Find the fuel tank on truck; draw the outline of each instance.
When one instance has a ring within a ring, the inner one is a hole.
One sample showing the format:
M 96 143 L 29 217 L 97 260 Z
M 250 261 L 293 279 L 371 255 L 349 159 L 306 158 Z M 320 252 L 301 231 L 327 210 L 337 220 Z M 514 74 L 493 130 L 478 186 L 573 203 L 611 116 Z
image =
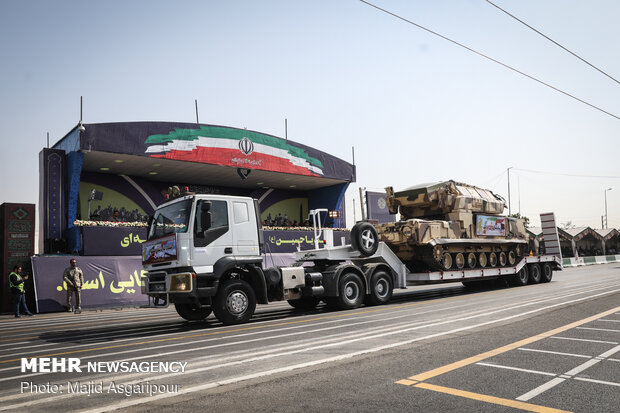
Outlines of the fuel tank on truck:
M 385 242 L 408 267 L 410 271 L 420 272 L 425 271 L 450 270 L 513 266 L 523 255 L 528 247 L 524 220 L 501 215 L 507 205 L 503 198 L 489 190 L 450 180 L 436 183 L 417 185 L 396 193 L 391 186 L 386 188 L 388 209 L 393 214 L 400 213 L 400 221 L 376 225 L 379 240 Z

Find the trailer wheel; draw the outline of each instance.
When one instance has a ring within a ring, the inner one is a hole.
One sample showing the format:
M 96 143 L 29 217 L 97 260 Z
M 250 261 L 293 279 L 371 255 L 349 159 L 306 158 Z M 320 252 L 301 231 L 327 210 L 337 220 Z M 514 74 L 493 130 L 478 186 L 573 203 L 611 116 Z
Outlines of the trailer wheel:
M 237 324 L 248 321 L 254 313 L 256 305 L 256 298 L 253 289 L 246 281 L 236 280 L 228 280 L 223 282 L 218 293 L 215 298 L 213 308 L 214 314 L 220 321 L 226 325 Z
M 362 281 L 357 274 L 350 272 L 342 275 L 339 282 L 339 295 L 334 301 L 338 308 L 343 309 L 353 309 L 359 307 L 362 303 L 365 295 Z M 335 303 L 331 300 L 330 300 L 330 305 Z
M 516 274 L 512 276 L 511 283 L 512 285 L 517 286 L 522 286 L 527 285 L 529 277 L 528 265 L 524 265 L 522 269 Z
M 544 263 L 542 266 L 541 271 L 542 275 L 541 280 L 541 282 L 546 283 L 550 282 L 552 279 L 553 273 L 553 269 L 551 264 L 549 263 Z
M 351 230 L 351 244 L 354 249 L 358 251 L 364 256 L 371 256 L 376 252 L 379 244 L 377 232 L 373 225 L 367 222 L 357 222 Z
M 393 285 L 391 276 L 386 272 L 382 270 L 379 270 L 372 275 L 370 282 L 370 293 L 367 297 L 367 303 L 370 305 L 381 305 L 387 303 L 392 296 L 393 290 Z
M 529 279 L 528 283 L 531 284 L 535 284 L 540 283 L 541 279 L 541 270 L 539 265 L 537 264 L 530 264 L 529 273 Z
M 191 321 L 198 321 L 203 320 L 210 315 L 212 310 L 210 306 L 201 307 L 190 304 L 180 304 L 175 303 L 175 308 L 177 312 L 180 316 L 186 320 Z
M 320 303 L 321 299 L 316 297 L 309 296 L 307 297 L 302 297 L 301 299 L 289 300 L 288 301 L 289 304 L 296 309 L 301 310 L 312 310 L 316 308 L 319 303 Z

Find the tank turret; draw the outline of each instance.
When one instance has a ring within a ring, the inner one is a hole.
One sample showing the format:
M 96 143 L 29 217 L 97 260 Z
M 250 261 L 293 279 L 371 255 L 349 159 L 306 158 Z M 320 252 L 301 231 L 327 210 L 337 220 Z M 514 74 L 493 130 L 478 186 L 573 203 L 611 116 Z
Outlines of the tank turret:
M 502 267 L 513 264 L 524 254 L 527 244 L 526 232 L 523 220 L 502 216 L 506 204 L 503 198 L 489 190 L 451 180 L 437 183 L 418 185 L 395 193 L 392 187 L 386 188 L 388 210 L 393 214 L 400 213 L 401 221 L 377 225 L 378 236 L 414 271 L 494 267 Z

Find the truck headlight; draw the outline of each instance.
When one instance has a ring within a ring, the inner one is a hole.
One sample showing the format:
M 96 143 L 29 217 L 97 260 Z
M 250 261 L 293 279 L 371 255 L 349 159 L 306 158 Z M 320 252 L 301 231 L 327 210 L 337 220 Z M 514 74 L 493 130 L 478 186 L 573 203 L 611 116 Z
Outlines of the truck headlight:
M 187 273 L 185 274 L 178 274 L 170 276 L 170 285 L 169 292 L 187 292 L 191 291 L 192 287 L 191 282 L 192 275 Z

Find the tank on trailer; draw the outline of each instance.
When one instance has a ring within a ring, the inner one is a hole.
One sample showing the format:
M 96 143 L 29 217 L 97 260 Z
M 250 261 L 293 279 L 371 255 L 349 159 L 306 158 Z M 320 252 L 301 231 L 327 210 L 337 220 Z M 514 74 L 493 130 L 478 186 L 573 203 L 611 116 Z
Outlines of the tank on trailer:
M 393 214 L 400 213 L 401 221 L 376 225 L 379 239 L 387 244 L 408 267 L 412 271 L 436 271 L 513 266 L 524 254 L 527 248 L 527 239 L 524 220 L 501 215 L 506 207 L 504 198 L 489 190 L 450 180 L 437 183 L 419 185 L 397 192 L 391 187 L 386 188 L 388 209 Z

